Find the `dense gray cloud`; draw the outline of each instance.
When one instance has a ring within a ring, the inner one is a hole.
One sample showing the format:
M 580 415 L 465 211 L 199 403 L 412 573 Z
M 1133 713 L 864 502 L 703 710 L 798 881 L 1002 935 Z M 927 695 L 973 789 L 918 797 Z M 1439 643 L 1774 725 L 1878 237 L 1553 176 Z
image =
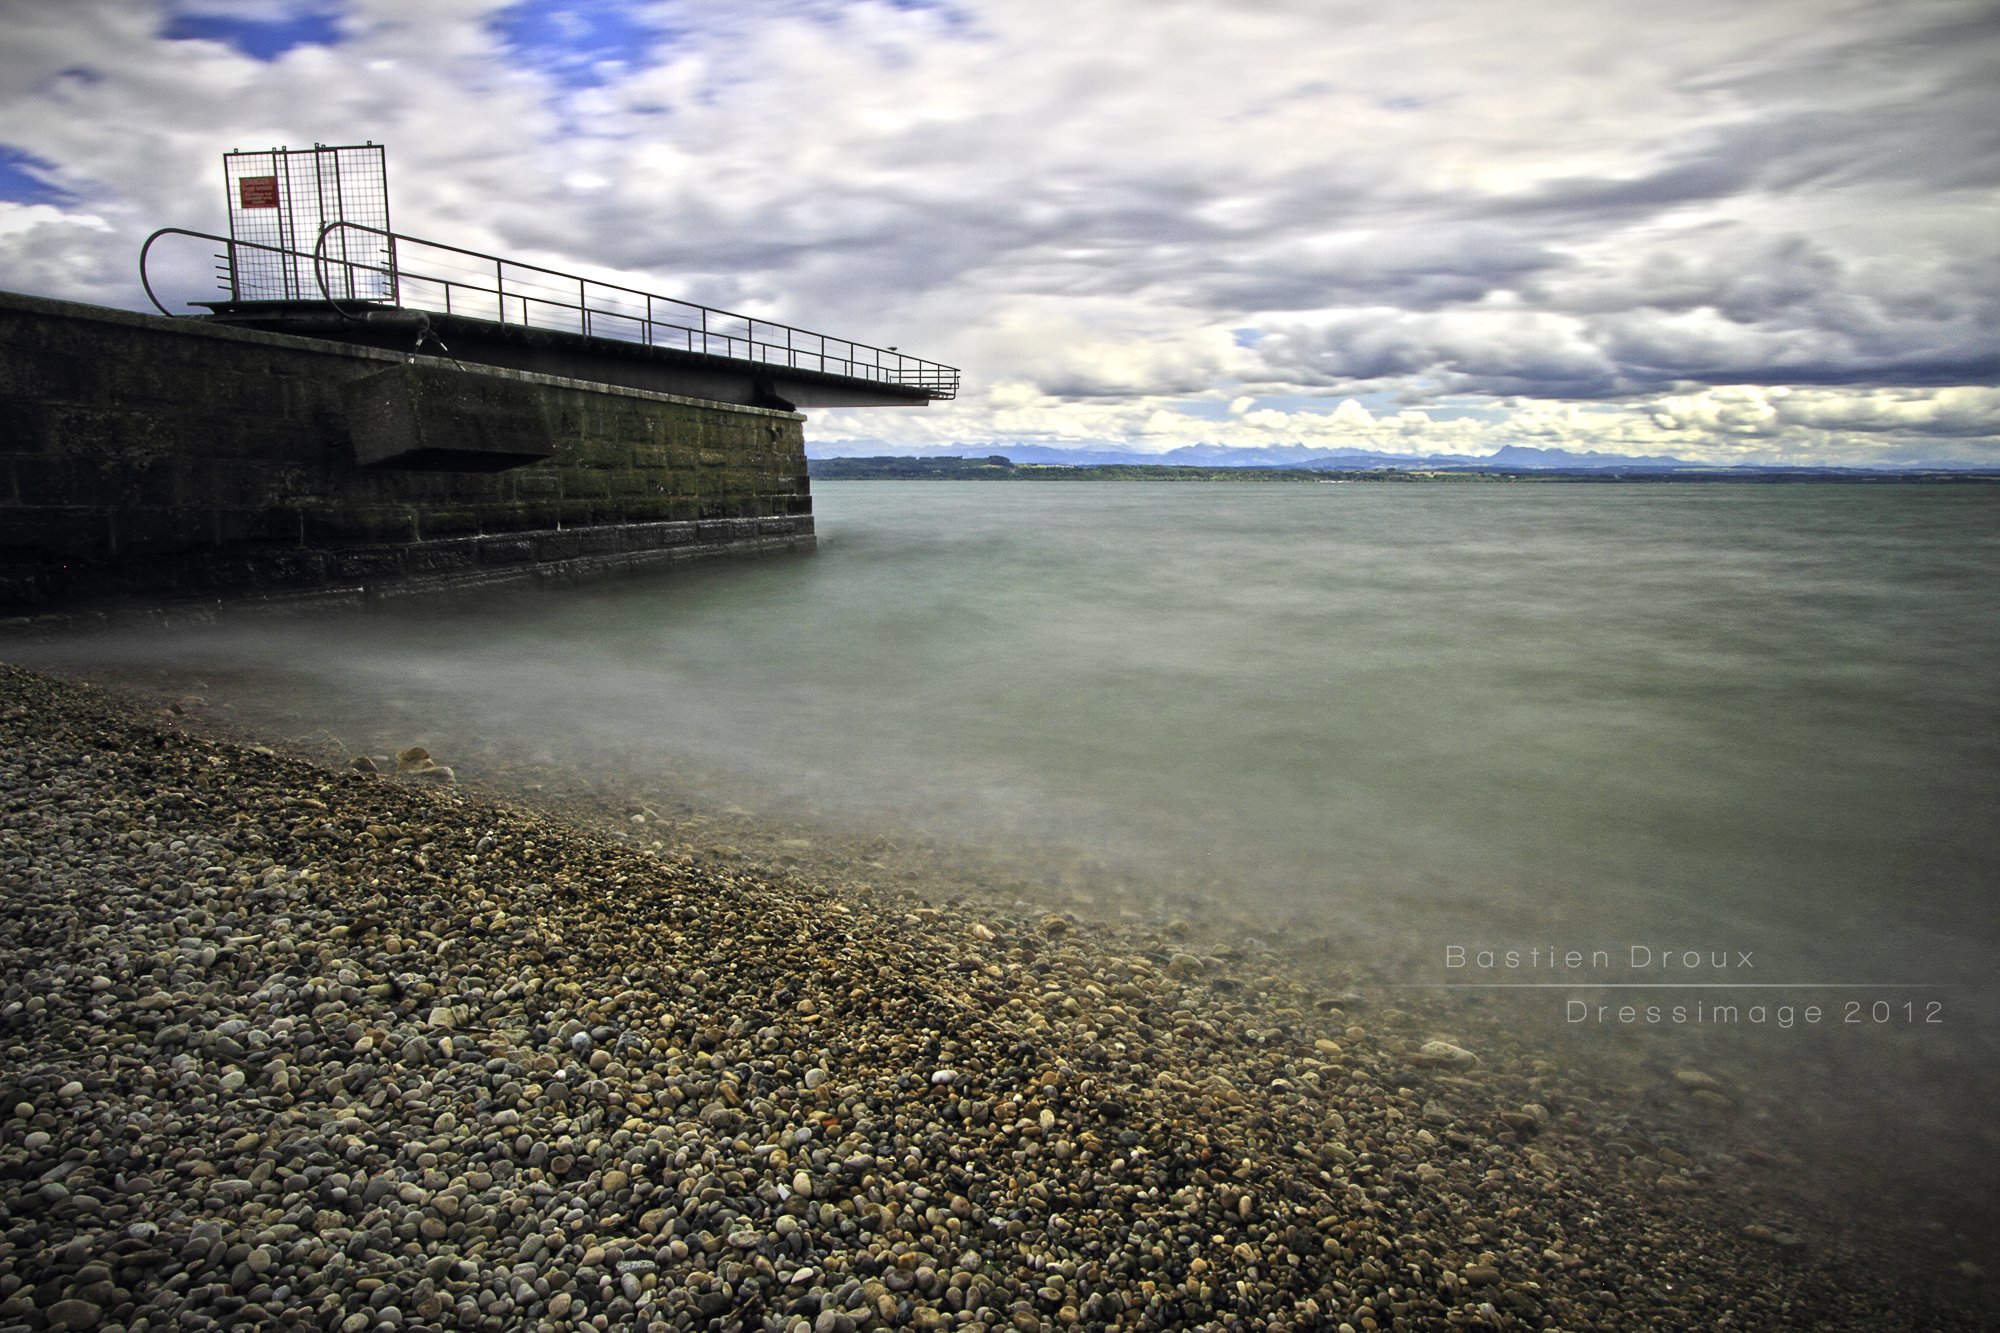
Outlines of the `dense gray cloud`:
M 489 0 L 0 0 L 0 286 L 137 306 L 136 247 L 154 225 L 221 226 L 220 152 L 285 142 L 387 142 L 398 227 L 957 362 L 970 374 L 960 402 L 919 413 L 824 413 L 813 432 L 919 445 L 999 441 L 1302 443 L 1474 452 L 1513 441 L 1712 458 L 2000 459 L 1989 389 L 2000 372 L 2000 28 L 1986 0 L 1828 0 L 1786 5 L 1618 0 L 1587 7 L 1422 0 L 1391 6 L 1344 1 L 774 0 L 727 6 L 679 0 L 513 5 Z M 183 258 L 176 282 L 199 287 L 199 265 Z

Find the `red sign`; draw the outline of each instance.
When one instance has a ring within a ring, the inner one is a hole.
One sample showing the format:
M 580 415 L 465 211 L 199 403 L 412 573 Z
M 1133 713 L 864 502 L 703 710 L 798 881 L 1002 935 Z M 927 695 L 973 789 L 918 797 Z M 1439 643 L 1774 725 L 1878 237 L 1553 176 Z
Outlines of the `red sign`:
M 245 209 L 263 209 L 279 207 L 278 177 L 272 176 L 243 177 L 239 179 L 239 195 L 241 207 Z

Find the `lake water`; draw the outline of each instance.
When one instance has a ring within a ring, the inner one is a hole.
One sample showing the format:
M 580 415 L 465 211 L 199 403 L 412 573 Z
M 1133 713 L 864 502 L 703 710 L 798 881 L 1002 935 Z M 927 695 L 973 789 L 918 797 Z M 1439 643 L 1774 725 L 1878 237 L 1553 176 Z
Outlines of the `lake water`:
M 1461 986 L 1578 1060 L 1697 1061 L 1766 1094 L 1759 1135 L 1936 1232 L 1947 1255 L 1990 1238 L 1993 1167 L 2000 896 L 2000 488 L 1979 485 L 918 483 L 816 483 L 820 548 L 812 556 L 739 563 L 461 614 L 200 631 L 89 651 L 285 679 L 328 710 L 412 699 L 529 752 L 564 741 L 742 776 L 768 800 L 842 819 L 1021 849 L 1057 844 L 1141 888 L 1105 910 L 1222 910 L 1268 938 L 1322 940 L 1330 973 L 1383 986 Z M 1717 1004 L 1820 1007 L 1818 1023 L 1674 1021 L 1672 1007 Z

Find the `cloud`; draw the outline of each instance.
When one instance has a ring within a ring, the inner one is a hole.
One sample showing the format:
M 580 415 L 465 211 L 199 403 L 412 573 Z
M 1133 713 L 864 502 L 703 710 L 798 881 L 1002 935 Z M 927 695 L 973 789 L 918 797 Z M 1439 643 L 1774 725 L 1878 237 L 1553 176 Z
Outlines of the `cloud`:
M 1961 388 L 1939 391 L 1895 390 L 1844 391 L 1744 388 L 1702 390 L 1698 393 L 1663 397 L 1654 403 L 1655 419 L 1668 430 L 1714 430 L 1736 436 L 1776 436 L 1794 432 L 1819 432 L 1836 435 L 1858 432 L 1930 439 L 1979 439 L 2000 435 L 2000 388 Z
M 96 260 L 98 243 L 114 229 L 104 219 L 87 214 L 70 213 L 45 204 L 18 204 L 0 201 L 0 269 L 22 288 L 33 291 L 64 294 L 69 300 L 101 300 L 118 292 L 118 284 L 106 284 Z
M 1400 382 L 1418 381 L 1434 392 L 1599 397 L 1617 387 L 1617 370 L 1580 320 L 1546 312 L 1511 308 L 1416 312 L 1373 307 L 1342 312 L 1317 324 L 1270 327 L 1257 349 L 1266 377 L 1274 384 L 1387 387 Z
M 1592 8 L 1418 0 L 1408 5 L 1040 0 L 778 0 L 732 7 L 683 0 L 575 0 L 539 7 L 489 0 L 82 0 L 10 10 L 0 101 L 9 128 L 0 191 L 17 219 L 0 237 L 0 285 L 138 306 L 137 244 L 156 225 L 222 226 L 218 155 L 232 147 L 383 141 L 399 228 L 962 364 L 966 397 L 930 411 L 816 416 L 814 430 L 981 444 L 1029 427 L 1054 440 L 1266 442 L 1282 430 L 1408 446 L 1535 439 L 1636 452 L 1818 449 L 1845 457 L 1934 446 L 1978 453 L 1997 444 L 1970 403 L 2000 369 L 2000 128 L 1987 109 L 2000 72 L 2000 35 L 1979 0 L 1762 6 L 1610 0 Z M 1755 400 L 1774 412 L 1763 435 L 1715 404 Z M 1366 403 L 1369 423 L 1309 404 Z

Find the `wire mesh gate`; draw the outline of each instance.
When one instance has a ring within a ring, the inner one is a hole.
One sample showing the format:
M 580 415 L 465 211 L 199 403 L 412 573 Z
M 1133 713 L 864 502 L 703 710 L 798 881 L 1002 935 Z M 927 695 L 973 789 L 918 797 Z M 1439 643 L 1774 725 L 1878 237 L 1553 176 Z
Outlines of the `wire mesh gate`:
M 313 255 L 325 227 L 346 221 L 370 230 L 338 228 L 326 253 L 337 299 L 396 300 L 395 280 L 385 235 L 390 227 L 384 146 L 372 144 L 231 152 L 223 156 L 231 240 L 246 243 L 230 247 L 230 283 L 235 301 L 291 301 L 323 299 Z

